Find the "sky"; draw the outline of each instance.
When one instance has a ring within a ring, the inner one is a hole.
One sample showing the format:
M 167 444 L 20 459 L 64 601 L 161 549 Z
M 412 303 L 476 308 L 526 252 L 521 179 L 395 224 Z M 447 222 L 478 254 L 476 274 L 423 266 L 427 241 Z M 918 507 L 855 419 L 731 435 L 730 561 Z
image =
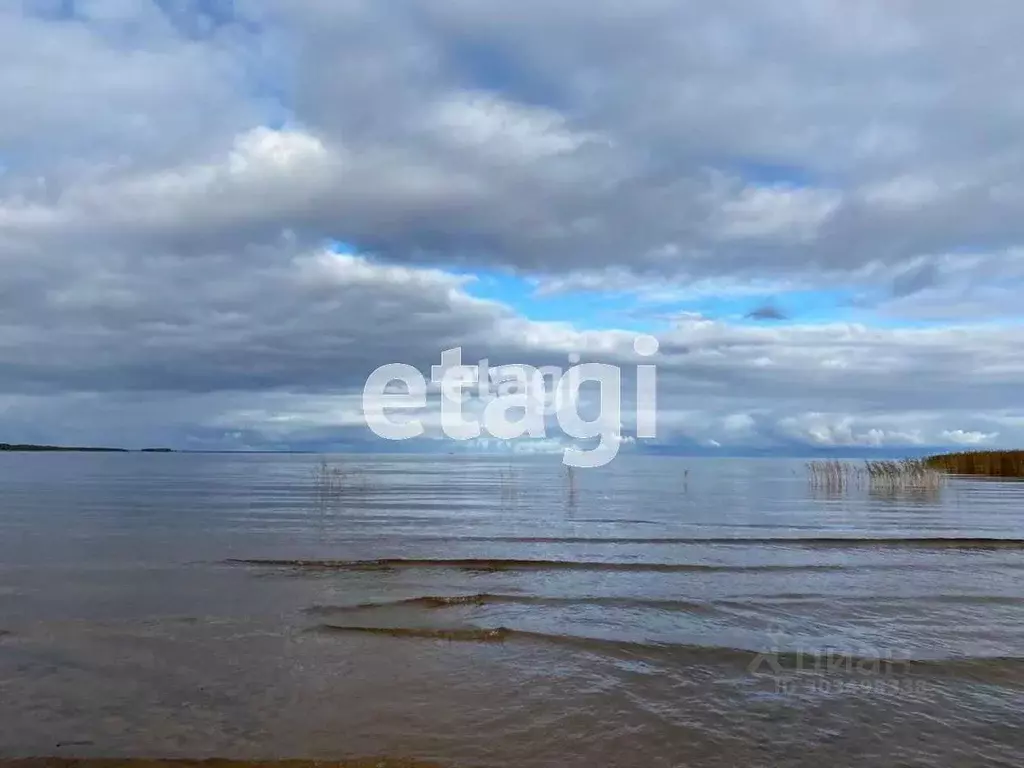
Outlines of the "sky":
M 797 0 L 757 3 L 723 0 L 0 0 L 0 441 L 215 450 L 555 450 L 569 440 L 554 429 L 544 439 L 452 445 L 437 428 L 437 391 L 430 391 L 426 435 L 410 444 L 387 444 L 367 430 L 361 407 L 363 384 L 377 366 L 405 362 L 428 374 L 446 348 L 496 364 L 567 365 L 570 354 L 623 369 L 623 436 L 635 432 L 635 365 L 654 362 L 658 372 L 658 437 L 629 443 L 629 450 L 716 454 L 1008 447 L 1024 445 L 1024 301 L 1024 52 L 1024 6 L 1011 0 Z M 655 335 L 661 351 L 649 361 L 634 354 L 636 334 Z

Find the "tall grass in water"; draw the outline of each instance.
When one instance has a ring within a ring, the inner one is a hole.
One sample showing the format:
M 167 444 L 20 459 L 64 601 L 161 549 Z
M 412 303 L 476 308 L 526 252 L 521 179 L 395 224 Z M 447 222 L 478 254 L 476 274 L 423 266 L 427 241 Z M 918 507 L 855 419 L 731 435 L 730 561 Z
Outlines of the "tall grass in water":
M 935 470 L 952 474 L 973 475 L 993 477 L 1006 477 L 1019 478 L 1024 477 L 1024 450 L 1007 450 L 1005 451 L 971 451 L 929 456 L 924 461 L 929 467 Z
M 945 474 L 929 465 L 923 460 L 905 459 L 893 461 L 866 461 L 862 464 L 833 460 L 811 462 L 807 465 L 811 484 L 815 487 L 835 492 L 856 488 L 865 488 L 894 491 L 939 488 L 945 483 Z
M 499 469 L 498 474 L 502 502 L 518 502 L 521 490 L 526 493 L 536 489 L 536 485 L 531 485 L 529 480 L 524 481 L 519 469 L 510 464 L 507 469 L 503 468 Z M 567 502 L 573 506 L 578 500 L 578 476 L 575 468 L 571 466 L 566 466 L 562 475 Z
M 354 494 L 365 490 L 365 477 L 359 472 L 339 464 L 331 464 L 323 460 L 312 471 L 313 490 L 314 498 L 318 508 L 322 512 L 339 505 L 347 498 Z
M 520 479 L 519 472 L 510 464 L 507 469 L 499 469 L 499 480 L 502 500 L 512 502 L 517 501 L 519 495 Z
M 566 465 L 565 470 L 565 477 L 567 496 L 567 502 L 574 507 L 577 502 L 577 493 L 578 489 L 575 468 L 570 465 Z

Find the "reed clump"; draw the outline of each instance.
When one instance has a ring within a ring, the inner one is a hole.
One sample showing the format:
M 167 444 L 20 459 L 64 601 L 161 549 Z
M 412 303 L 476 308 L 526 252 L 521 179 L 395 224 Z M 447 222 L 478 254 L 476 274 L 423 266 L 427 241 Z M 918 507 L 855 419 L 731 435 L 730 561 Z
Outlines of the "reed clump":
M 923 460 L 928 466 L 938 471 L 951 474 L 970 475 L 993 477 L 1020 478 L 1024 477 L 1024 450 L 990 450 L 988 451 L 970 451 L 941 454 L 927 457 Z
M 903 459 L 899 460 L 871 460 L 860 463 L 832 460 L 810 462 L 807 466 L 811 483 L 815 487 L 835 492 L 858 488 L 867 488 L 875 490 L 914 490 L 940 488 L 945 482 L 946 474 L 919 459 Z
M 353 495 L 365 491 L 366 485 L 365 477 L 360 472 L 340 464 L 332 464 L 324 460 L 312 470 L 313 489 L 314 497 L 318 508 L 322 511 L 335 507 Z

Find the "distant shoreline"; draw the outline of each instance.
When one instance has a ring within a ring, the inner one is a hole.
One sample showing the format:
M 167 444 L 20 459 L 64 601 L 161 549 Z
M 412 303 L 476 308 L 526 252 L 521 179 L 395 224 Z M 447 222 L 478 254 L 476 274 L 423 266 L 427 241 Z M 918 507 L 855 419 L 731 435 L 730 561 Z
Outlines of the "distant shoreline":
M 318 452 L 299 450 L 210 450 L 159 448 L 147 448 L 137 449 L 95 446 L 66 446 L 31 444 L 18 444 L 0 443 L 0 453 L 107 453 L 136 454 L 140 453 L 155 454 L 258 454 L 319 455 Z
M 137 450 L 126 449 L 122 448 L 79 446 L 62 446 L 27 444 L 16 444 L 0 443 L 0 452 L 83 452 L 106 453 L 170 453 L 177 452 L 172 449 L 162 448 L 148 448 Z

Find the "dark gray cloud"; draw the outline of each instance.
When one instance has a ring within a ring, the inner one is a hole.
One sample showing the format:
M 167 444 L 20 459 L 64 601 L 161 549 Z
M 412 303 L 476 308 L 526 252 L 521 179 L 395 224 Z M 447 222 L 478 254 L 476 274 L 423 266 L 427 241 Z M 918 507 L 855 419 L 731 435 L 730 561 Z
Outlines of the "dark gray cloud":
M 781 309 L 773 304 L 765 304 L 755 308 L 748 313 L 746 318 L 751 319 L 765 321 L 779 321 L 788 319 L 790 317 Z

